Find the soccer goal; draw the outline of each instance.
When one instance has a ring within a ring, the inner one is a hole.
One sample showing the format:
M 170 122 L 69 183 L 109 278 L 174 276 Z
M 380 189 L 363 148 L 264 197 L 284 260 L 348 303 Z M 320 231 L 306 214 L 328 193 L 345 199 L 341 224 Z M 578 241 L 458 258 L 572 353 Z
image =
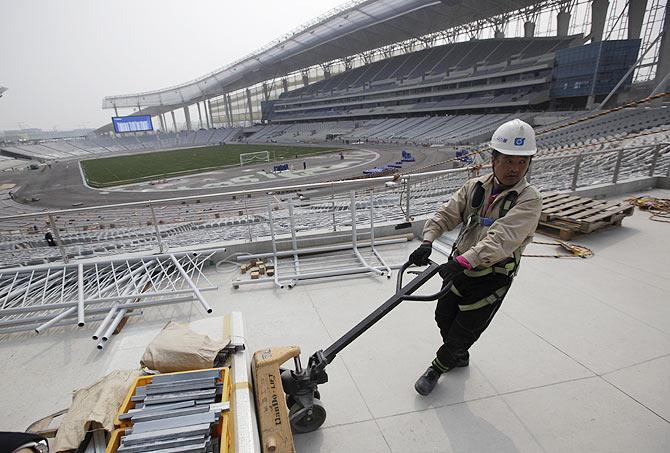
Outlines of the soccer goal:
M 242 153 L 239 155 L 240 159 L 240 166 L 243 166 L 247 164 L 251 164 L 259 162 L 270 162 L 270 152 L 266 150 L 266 151 L 255 152 L 249 153 Z

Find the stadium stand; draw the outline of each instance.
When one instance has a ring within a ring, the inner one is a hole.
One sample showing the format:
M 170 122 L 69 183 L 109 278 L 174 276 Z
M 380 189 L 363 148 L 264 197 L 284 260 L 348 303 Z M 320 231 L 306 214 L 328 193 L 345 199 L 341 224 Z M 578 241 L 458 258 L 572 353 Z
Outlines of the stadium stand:
M 670 165 L 669 132 L 661 126 L 656 126 L 635 137 L 628 136 L 625 149 L 620 147 L 621 139 L 603 147 L 601 141 L 594 141 L 592 147 L 558 148 L 544 148 L 532 164 L 531 179 L 542 191 L 571 190 L 572 179 L 563 176 L 573 174 L 577 157 L 582 163 L 577 183 L 579 187 L 611 182 L 616 169 L 617 156 L 621 154 L 618 181 L 666 174 Z M 224 196 L 213 201 L 190 201 L 155 206 L 162 240 L 167 239 L 171 247 L 190 247 L 241 241 L 269 236 L 270 232 L 267 211 L 267 201 L 263 198 L 249 199 L 243 212 L 229 197 Z M 104 212 L 91 211 L 73 212 L 56 216 L 66 256 L 71 259 L 102 255 L 158 250 L 156 230 L 147 207 L 117 207 Z M 34 217 L 3 221 L 0 225 L 0 265 L 29 265 L 61 260 L 61 253 L 57 247 L 49 247 L 43 239 L 46 226 L 44 213 L 9 199 L 6 190 L 0 193 L 0 207 L 5 215 L 32 213 Z M 344 228 L 351 222 L 349 193 L 344 192 L 333 195 L 317 195 L 294 205 L 294 225 L 297 232 Z M 469 170 L 465 168 L 455 173 L 414 179 L 409 196 L 413 216 L 427 215 L 469 177 Z M 383 187 L 375 190 L 374 205 L 375 224 L 401 222 L 405 217 L 401 201 L 405 188 Z M 624 116 L 609 121 L 606 114 L 597 121 L 590 119 L 570 127 L 590 130 L 592 134 L 615 130 L 621 124 L 643 126 L 665 114 L 665 109 L 640 109 L 633 121 Z M 289 210 L 285 200 L 276 200 L 276 209 L 273 213 L 275 234 L 290 234 Z M 369 222 L 370 193 L 365 189 L 357 191 L 358 222 Z M 402 130 L 402 119 L 373 124 L 366 130 L 371 134 L 391 134 L 388 129 Z M 477 123 L 478 115 L 468 120 L 457 118 L 462 129 Z
M 75 159 L 106 154 L 114 154 L 173 149 L 178 148 L 213 145 L 234 140 L 240 135 L 241 128 L 206 129 L 195 131 L 184 131 L 177 133 L 163 133 L 151 135 L 106 137 L 102 136 L 91 136 L 84 139 L 51 141 L 46 141 L 35 144 L 21 144 L 1 145 L 1 150 L 7 155 L 43 161 Z
M 591 118 L 594 113 L 586 113 L 571 119 L 563 124 L 559 123 L 560 129 L 550 128 L 549 132 L 539 131 L 538 138 L 538 146 L 553 149 L 566 146 L 590 144 L 624 138 L 628 135 L 637 133 L 646 130 L 654 130 L 670 123 L 670 108 L 666 107 L 653 108 L 645 107 L 621 109 Z
M 386 59 L 353 69 L 313 84 L 281 95 L 266 115 L 273 122 L 307 120 L 320 118 L 371 117 L 398 113 L 456 111 L 537 105 L 548 102 L 554 51 L 581 43 L 581 36 L 565 37 L 474 40 L 440 46 Z

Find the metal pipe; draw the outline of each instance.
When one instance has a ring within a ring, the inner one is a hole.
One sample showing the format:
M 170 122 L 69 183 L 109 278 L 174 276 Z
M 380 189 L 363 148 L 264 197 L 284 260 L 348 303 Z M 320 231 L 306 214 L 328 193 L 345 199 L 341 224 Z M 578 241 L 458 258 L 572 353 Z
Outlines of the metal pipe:
M 120 323 L 128 310 L 124 308 L 117 311 L 114 316 L 113 320 L 109 324 L 105 332 L 101 338 L 102 342 L 106 342 L 110 338 L 114 331 Z M 98 346 L 98 349 L 102 349 L 102 348 Z
M 109 311 L 103 320 L 94 333 L 92 337 L 93 340 L 98 340 L 105 330 L 106 327 L 112 318 L 115 314 L 117 310 L 118 304 L 114 304 Z
M 36 329 L 35 328 L 39 326 L 36 323 L 32 325 L 19 325 L 12 327 L 3 328 L 0 332 L 0 334 L 6 334 L 18 332 L 23 332 Z M 74 319 L 72 315 L 62 320 L 51 325 L 50 327 L 54 327 L 71 326 Z M 97 314 L 86 317 L 89 322 L 95 322 L 99 321 L 103 319 L 102 314 Z M 128 313 L 126 316 L 138 316 L 144 313 L 141 311 Z
M 60 321 L 72 313 L 74 313 L 77 307 L 73 307 L 62 312 L 48 321 L 35 328 L 36 333 L 41 333 L 42 330 L 46 329 L 56 323 Z
M 177 303 L 187 302 L 196 300 L 194 297 L 191 296 L 185 297 L 169 299 L 163 299 L 159 300 L 134 303 L 119 304 L 116 308 L 121 309 L 125 308 L 130 309 L 147 307 Z M 25 324 L 35 323 L 51 319 L 49 315 L 42 315 L 42 316 L 18 318 L 19 319 L 4 320 L 0 321 L 0 328 L 20 325 Z M 107 306 L 102 308 L 97 308 L 89 309 L 88 313 L 93 314 L 104 313 L 108 311 Z M 72 307 L 70 310 L 76 311 L 76 307 Z
M 187 288 L 182 290 L 177 290 L 164 293 L 153 292 L 149 293 L 117 295 L 119 296 L 85 300 L 85 306 L 105 303 L 129 299 L 140 299 L 144 298 L 169 296 L 177 294 L 189 294 L 193 291 Z M 0 316 L 4 316 L 23 313 L 30 313 L 78 306 L 78 302 L 58 302 L 60 303 L 34 305 L 22 307 L 8 308 L 0 311 Z M 212 286 L 210 287 L 198 288 L 202 291 L 210 291 L 218 289 L 218 287 Z
M 185 282 L 186 282 L 193 292 L 195 296 L 207 313 L 212 313 L 212 309 L 210 305 L 206 302 L 202 295 L 200 291 L 185 271 L 179 262 L 174 255 L 169 255 L 173 263 Z
M 342 268 L 331 271 L 303 273 L 299 275 L 284 275 L 285 281 L 292 280 L 302 280 L 338 276 L 361 273 L 370 273 L 369 269 L 361 267 L 357 267 L 353 268 Z M 273 281 L 272 278 L 264 278 L 262 279 L 238 281 L 233 281 L 233 285 L 244 285 L 258 283 L 269 282 Z
M 84 287 L 83 268 L 83 264 L 80 263 L 78 266 L 78 278 L 77 282 L 78 288 L 78 302 L 77 306 L 78 310 L 78 326 L 82 328 L 85 324 L 84 305 Z
M 278 252 L 276 254 L 277 257 L 285 257 L 293 255 L 295 253 L 302 254 L 310 254 L 348 250 L 352 249 L 350 243 L 345 244 L 341 244 L 329 246 L 312 247 L 308 248 Z M 410 233 L 405 237 L 379 240 L 375 241 L 375 245 L 385 245 L 406 242 L 412 239 L 413 235 Z M 244 255 L 236 257 L 238 261 L 244 261 L 256 259 L 260 259 L 273 257 L 274 253 L 261 253 L 263 254 Z M 371 246 L 371 242 L 367 241 L 358 244 L 359 247 L 367 247 Z

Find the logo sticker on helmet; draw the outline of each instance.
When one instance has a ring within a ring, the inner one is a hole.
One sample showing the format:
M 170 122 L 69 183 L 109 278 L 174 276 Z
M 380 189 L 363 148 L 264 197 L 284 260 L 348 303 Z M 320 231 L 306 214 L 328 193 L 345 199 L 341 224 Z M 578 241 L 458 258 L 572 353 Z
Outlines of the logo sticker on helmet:
M 514 139 L 514 145 L 517 146 L 523 146 L 525 141 L 525 138 L 521 137 L 518 137 Z

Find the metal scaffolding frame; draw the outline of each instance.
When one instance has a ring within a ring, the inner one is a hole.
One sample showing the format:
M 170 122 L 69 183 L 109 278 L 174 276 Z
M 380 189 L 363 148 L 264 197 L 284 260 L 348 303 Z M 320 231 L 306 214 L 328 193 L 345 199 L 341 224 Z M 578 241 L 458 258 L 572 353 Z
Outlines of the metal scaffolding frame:
M 289 198 L 287 202 L 288 214 L 288 223 L 291 239 L 291 251 L 279 252 L 277 245 L 278 241 L 275 225 L 276 221 L 273 212 L 272 199 L 268 196 L 268 220 L 271 240 L 272 252 L 268 254 L 246 255 L 238 257 L 239 261 L 261 258 L 270 258 L 274 266 L 274 276 L 250 280 L 235 280 L 232 284 L 235 289 L 242 285 L 272 282 L 279 288 L 291 288 L 302 280 L 365 273 L 369 273 L 390 278 L 392 270 L 375 247 L 376 243 L 374 233 L 374 206 L 375 202 L 374 191 L 370 189 L 368 213 L 370 220 L 370 238 L 366 245 L 370 247 L 371 253 L 367 258 L 363 255 L 360 249 L 357 224 L 359 220 L 356 204 L 356 191 L 350 191 L 349 211 L 351 220 L 350 244 L 339 246 L 314 247 L 307 249 L 300 249 L 297 242 L 295 215 L 293 198 Z M 286 270 L 281 266 L 282 273 L 280 273 L 280 261 L 282 257 L 288 257 L 291 261 Z M 385 240 L 384 243 L 404 241 L 404 239 Z M 375 260 L 379 263 L 375 265 L 369 263 L 370 258 Z M 299 258 L 301 254 L 315 255 L 315 256 Z M 322 254 L 332 254 L 327 256 Z
M 152 255 L 123 259 L 98 259 L 85 263 L 37 266 L 0 270 L 0 334 L 33 329 L 39 334 L 51 327 L 73 324 L 83 327 L 87 321 L 102 321 L 93 335 L 93 340 L 100 340 L 97 348 L 102 349 L 122 320 L 132 312 L 145 307 L 195 301 L 208 313 L 212 313 L 212 308 L 203 297 L 202 292 L 217 289 L 203 273 L 203 267 L 215 251 Z

